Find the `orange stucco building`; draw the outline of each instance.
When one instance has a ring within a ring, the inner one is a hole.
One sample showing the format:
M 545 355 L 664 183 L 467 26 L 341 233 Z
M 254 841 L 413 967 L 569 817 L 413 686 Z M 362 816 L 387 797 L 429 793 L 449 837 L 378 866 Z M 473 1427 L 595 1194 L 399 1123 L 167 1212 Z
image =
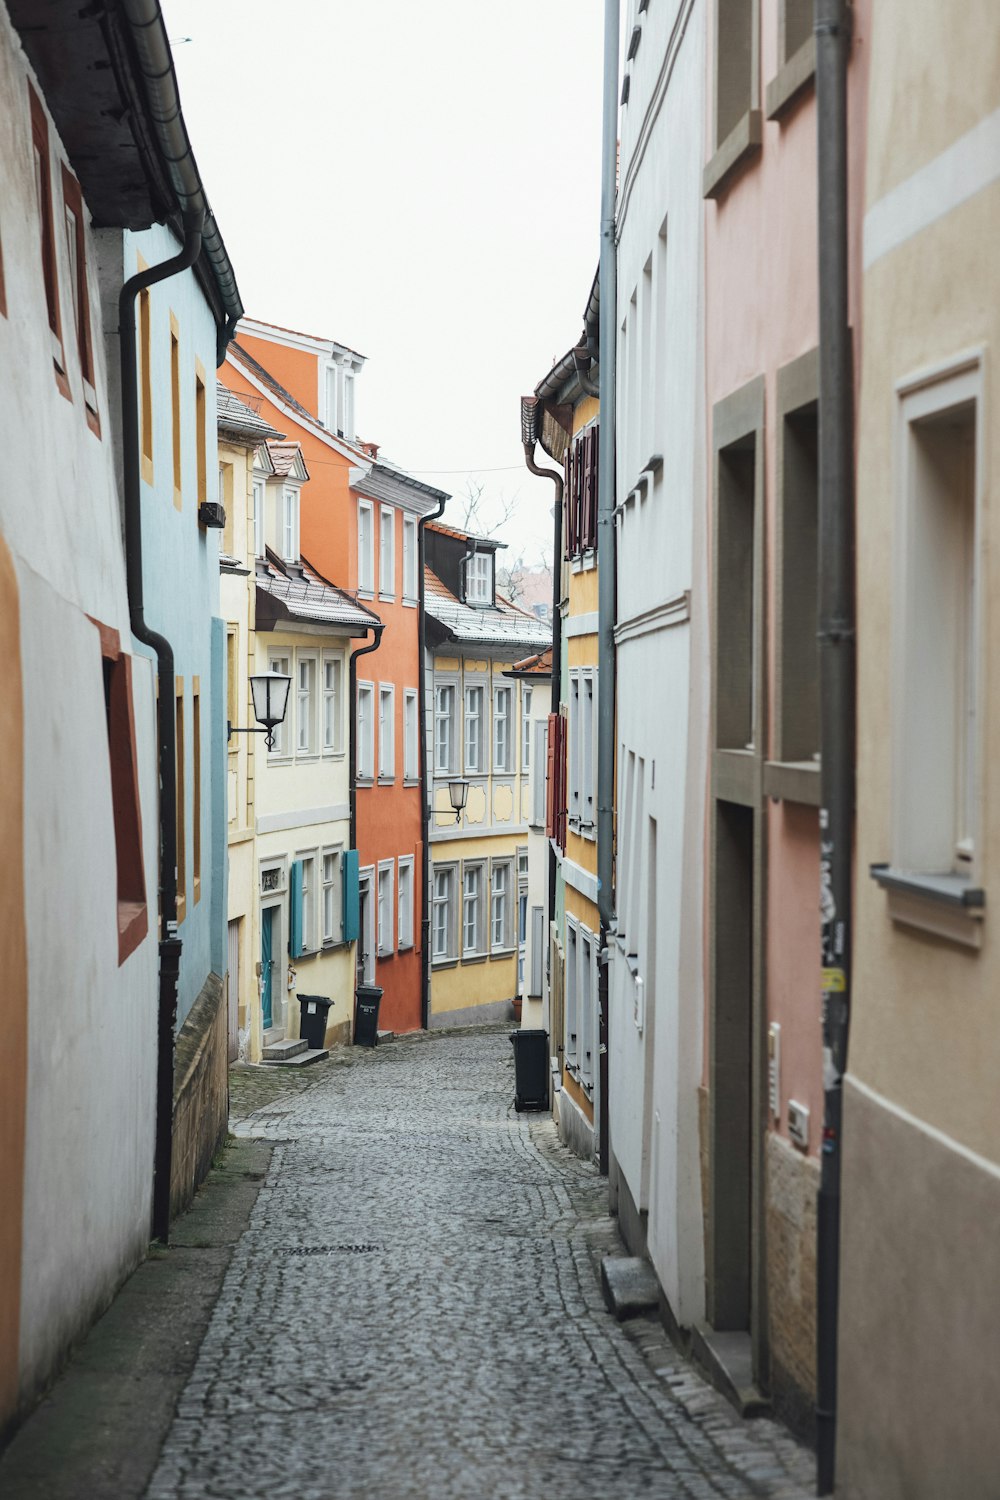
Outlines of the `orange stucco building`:
M 377 447 L 355 439 L 354 386 L 365 360 L 342 344 L 251 320 L 242 322 L 221 378 L 301 446 L 311 478 L 301 491 L 301 553 L 323 575 L 373 608 L 383 625 L 376 648 L 355 652 L 355 699 L 351 730 L 354 753 L 355 840 L 360 868 L 359 978 L 383 988 L 380 1028 L 411 1031 L 426 1023 L 423 968 L 420 640 L 421 520 L 442 507 L 446 495 L 377 460 Z

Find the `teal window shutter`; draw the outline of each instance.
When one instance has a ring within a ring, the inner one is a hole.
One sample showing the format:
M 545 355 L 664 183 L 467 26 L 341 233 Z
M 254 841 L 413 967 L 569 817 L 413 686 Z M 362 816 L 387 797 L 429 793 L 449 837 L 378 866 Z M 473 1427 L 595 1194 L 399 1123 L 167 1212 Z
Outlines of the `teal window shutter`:
M 303 868 L 302 861 L 292 861 L 290 868 L 290 914 L 289 951 L 291 959 L 297 959 L 302 953 L 303 911 Z
M 357 941 L 359 934 L 359 852 L 353 848 L 343 851 L 342 860 L 343 920 L 343 941 L 348 942 Z

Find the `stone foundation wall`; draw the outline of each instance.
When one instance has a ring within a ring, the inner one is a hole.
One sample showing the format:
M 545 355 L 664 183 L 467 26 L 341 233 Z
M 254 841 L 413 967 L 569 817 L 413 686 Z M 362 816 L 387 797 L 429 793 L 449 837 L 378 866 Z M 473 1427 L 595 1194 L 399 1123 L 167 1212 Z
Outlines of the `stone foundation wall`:
M 207 1173 L 213 1159 L 225 1139 L 228 1127 L 228 1050 L 227 1019 L 223 980 L 213 972 L 207 979 L 177 1037 L 174 1072 L 173 1145 L 171 1180 L 171 1217 L 175 1216 L 189 1204 L 195 1191 Z
M 814 1440 L 816 1366 L 816 1201 L 819 1184 L 819 1164 L 770 1131 L 766 1143 L 766 1239 L 768 1306 L 771 1364 L 771 1393 L 776 1415 L 806 1440 Z

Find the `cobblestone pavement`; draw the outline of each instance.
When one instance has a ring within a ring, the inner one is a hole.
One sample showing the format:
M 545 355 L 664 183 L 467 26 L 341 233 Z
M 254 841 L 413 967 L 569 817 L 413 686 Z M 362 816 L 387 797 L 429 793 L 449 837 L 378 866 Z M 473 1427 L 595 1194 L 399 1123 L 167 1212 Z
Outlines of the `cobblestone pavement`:
M 304 1072 L 237 1069 L 232 1079 L 233 1130 L 276 1142 L 266 1182 L 232 1260 L 214 1316 L 147 1493 L 147 1500 L 431 1500 L 630 1497 L 763 1497 L 802 1500 L 812 1493 L 812 1457 L 770 1421 L 742 1422 L 675 1352 L 652 1317 L 621 1326 L 604 1309 L 597 1274 L 600 1255 L 620 1248 L 600 1175 L 564 1150 L 549 1119 L 514 1114 L 512 1050 L 503 1031 L 410 1037 L 364 1054 L 354 1048 Z

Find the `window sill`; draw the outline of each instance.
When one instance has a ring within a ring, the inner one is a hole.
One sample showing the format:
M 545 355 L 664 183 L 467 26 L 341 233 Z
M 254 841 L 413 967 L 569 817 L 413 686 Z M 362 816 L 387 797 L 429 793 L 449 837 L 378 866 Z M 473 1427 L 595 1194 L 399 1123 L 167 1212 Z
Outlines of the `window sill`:
M 485 953 L 478 952 L 470 954 L 463 954 L 461 960 L 462 966 L 476 965 L 485 963 L 489 955 Z
M 396 779 L 394 774 L 384 773 L 380 773 L 377 779 L 378 785 L 382 786 L 394 784 Z
M 514 956 L 517 951 L 513 945 L 508 947 L 492 947 L 489 957 L 493 959 L 508 959 Z
M 388 603 L 396 603 L 396 597 L 395 593 L 380 591 L 378 596 L 379 602 Z
M 458 959 L 453 957 L 445 958 L 432 958 L 432 968 L 440 970 L 458 967 Z
M 768 120 L 780 119 L 797 99 L 808 84 L 813 80 L 815 73 L 815 37 L 811 36 L 805 41 L 768 84 L 766 90 L 766 116 Z
M 335 749 L 325 748 L 322 753 L 324 759 L 331 760 L 344 760 L 346 752 L 342 749 Z
M 778 801 L 784 801 L 819 807 L 821 794 L 820 781 L 820 763 L 810 760 L 794 762 L 768 761 L 764 767 L 764 795 Z
M 961 876 L 918 874 L 903 871 L 887 864 L 875 864 L 870 867 L 870 875 L 887 893 L 889 914 L 893 921 L 928 932 L 965 946 L 979 948 L 982 943 L 982 921 L 986 900 L 985 891 Z
M 420 785 L 419 777 L 405 776 L 403 780 L 403 784 L 404 788 L 418 788 Z
M 374 779 L 371 775 L 361 774 L 357 774 L 355 779 L 357 787 L 371 787 L 375 784 Z
M 402 953 L 412 951 L 414 946 L 412 940 L 398 942 L 397 952 L 401 954 Z
M 119 901 L 117 909 L 118 923 L 118 962 L 120 966 L 125 960 L 139 945 L 148 933 L 148 921 L 147 906 L 145 902 L 133 902 Z
M 713 199 L 721 197 L 729 188 L 736 173 L 760 150 L 762 139 L 762 116 L 759 109 L 752 109 L 746 112 L 703 169 L 703 197 Z
M 417 608 L 419 605 L 419 599 L 404 596 L 401 602 L 404 607 L 411 608 Z

